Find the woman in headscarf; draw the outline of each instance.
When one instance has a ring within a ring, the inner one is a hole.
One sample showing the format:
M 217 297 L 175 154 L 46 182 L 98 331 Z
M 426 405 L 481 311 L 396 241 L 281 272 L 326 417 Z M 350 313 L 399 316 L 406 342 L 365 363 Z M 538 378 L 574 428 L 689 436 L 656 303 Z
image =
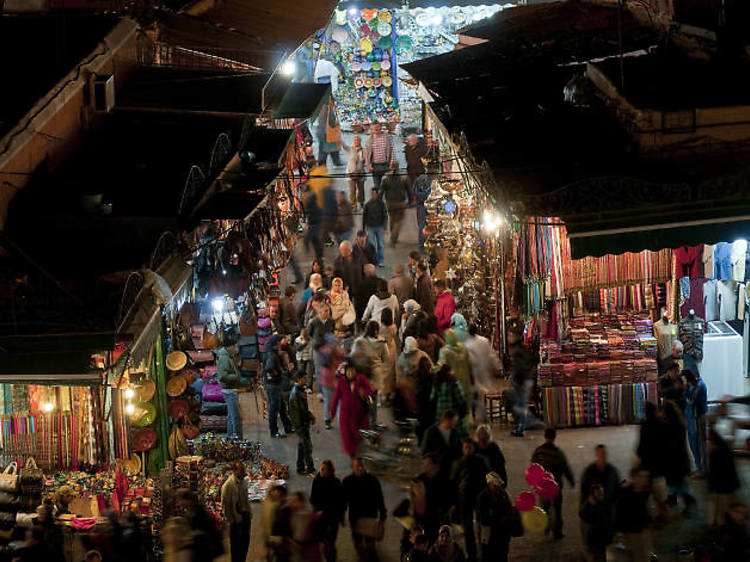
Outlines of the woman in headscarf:
M 464 316 L 460 313 L 454 313 L 451 317 L 451 328 L 455 333 L 456 337 L 460 343 L 465 343 L 469 336 L 468 325 L 466 320 Z
M 299 315 L 303 326 L 307 326 L 312 319 L 316 315 L 314 307 L 312 305 L 313 296 L 318 292 L 325 291 L 323 284 L 322 275 L 318 273 L 311 273 L 310 280 L 308 286 L 303 293 L 300 304 Z
M 329 415 L 333 419 L 340 404 L 339 423 L 344 451 L 351 457 L 355 457 L 361 437 L 359 433 L 359 429 L 368 429 L 370 426 L 368 417 L 369 399 L 374 397 L 374 390 L 365 376 L 359 373 L 350 359 L 344 359 L 344 376 L 338 378 L 336 386 L 330 406 Z
M 372 407 L 370 411 L 370 419 L 372 424 L 376 424 L 377 414 L 377 395 L 385 396 L 392 391 L 386 376 L 385 368 L 389 358 L 388 349 L 385 342 L 379 335 L 379 322 L 370 320 L 366 325 L 364 334 L 356 339 L 352 347 L 351 356 L 358 370 L 368 374 L 368 378 L 376 389 Z
M 382 310 L 380 333 L 386 344 L 388 351 L 388 358 L 383 367 L 383 375 L 386 379 L 386 385 L 390 390 L 389 394 L 387 397 L 389 401 L 394 398 L 396 390 L 396 375 L 395 364 L 398 357 L 397 334 L 398 329 L 394 322 L 394 318 L 391 309 L 387 309 Z
M 401 418 L 414 415 L 418 412 L 417 393 L 417 377 L 420 361 L 424 359 L 429 362 L 431 368 L 432 363 L 427 354 L 419 349 L 415 338 L 410 336 L 405 339 L 404 348 L 396 363 L 396 386 L 398 393 L 398 400 L 396 404 L 395 412 L 396 418 Z
M 436 366 L 439 367 L 446 364 L 450 366 L 454 376 L 461 386 L 461 388 L 467 400 L 472 396 L 473 376 L 471 369 L 471 363 L 468 351 L 464 345 L 458 341 L 455 330 L 449 329 L 444 332 L 445 344 L 440 350 Z
M 403 305 L 404 312 L 401 319 L 399 338 L 402 343 L 407 336 L 417 337 L 417 330 L 420 320 L 422 320 L 426 317 L 426 313 L 421 310 L 421 307 L 417 301 L 409 298 Z
M 440 527 L 437 540 L 431 548 L 429 552 L 430 558 L 436 562 L 465 562 L 466 558 L 461 548 L 453 537 L 452 528 L 448 525 L 444 525 Z
M 382 330 L 382 322 L 381 318 L 382 312 L 386 309 L 392 310 L 392 318 L 395 318 L 398 313 L 399 306 L 397 297 L 389 293 L 386 280 L 379 279 L 377 285 L 376 293 L 370 297 L 366 308 L 363 314 L 362 321 L 365 322 L 372 320 L 379 322 Z
M 440 366 L 436 365 L 437 371 L 431 397 L 431 401 L 435 402 L 435 414 L 434 423 L 438 425 L 444 412 L 451 410 L 457 413 L 459 418 L 457 429 L 462 439 L 468 437 L 466 425 L 466 417 L 468 413 L 468 401 L 459 383 L 453 375 L 451 367 L 447 363 Z
M 353 305 L 349 297 L 348 292 L 344 290 L 343 280 L 339 277 L 335 277 L 332 282 L 331 289 L 329 293 L 331 308 L 331 316 L 335 323 L 334 335 L 339 341 L 341 346 L 348 352 L 351 346 L 349 341 L 353 332 L 352 328 L 357 317 L 353 318 L 346 314 Z

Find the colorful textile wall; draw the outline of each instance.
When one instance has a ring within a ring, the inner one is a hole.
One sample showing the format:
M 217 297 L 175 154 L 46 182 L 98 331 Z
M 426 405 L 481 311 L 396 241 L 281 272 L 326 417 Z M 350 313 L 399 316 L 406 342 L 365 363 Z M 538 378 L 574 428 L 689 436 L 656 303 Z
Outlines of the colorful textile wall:
M 586 425 L 613 425 L 639 423 L 645 416 L 645 403 L 648 401 L 656 403 L 657 397 L 656 383 L 637 383 L 635 384 L 618 384 L 587 386 L 553 387 L 541 389 L 545 423 L 552 427 L 568 427 Z

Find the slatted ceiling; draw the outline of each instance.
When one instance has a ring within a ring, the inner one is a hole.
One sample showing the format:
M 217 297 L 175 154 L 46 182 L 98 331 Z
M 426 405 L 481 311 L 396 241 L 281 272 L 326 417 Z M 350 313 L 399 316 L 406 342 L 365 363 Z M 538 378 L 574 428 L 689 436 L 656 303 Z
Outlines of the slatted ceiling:
M 260 38 L 267 45 L 277 45 L 293 51 L 312 34 L 328 24 L 337 0 L 225 0 L 217 2 L 214 8 L 200 14 L 201 19 Z

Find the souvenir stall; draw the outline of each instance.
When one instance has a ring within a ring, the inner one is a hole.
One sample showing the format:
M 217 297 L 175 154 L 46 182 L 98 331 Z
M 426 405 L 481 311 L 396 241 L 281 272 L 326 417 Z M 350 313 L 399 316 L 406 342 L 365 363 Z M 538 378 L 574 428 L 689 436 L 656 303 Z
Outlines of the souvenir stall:
M 455 297 L 457 310 L 461 310 L 468 322 L 476 324 L 480 332 L 488 337 L 497 348 L 502 339 L 502 288 L 500 266 L 501 245 L 498 236 L 502 219 L 490 210 L 495 206 L 486 187 L 491 184 L 491 178 L 473 161 L 467 146 L 457 146 L 449 137 L 429 109 L 426 121 L 426 138 L 429 149 L 430 168 L 433 172 L 428 195 L 424 203 L 426 211 L 425 248 L 428 252 L 432 278 L 445 280 Z
M 504 7 L 496 4 L 490 5 L 415 8 L 409 9 L 407 2 L 399 9 L 381 9 L 343 1 L 335 11 L 333 20 L 322 38 L 312 40 L 312 45 L 304 52 L 311 52 L 317 61 L 313 78 L 331 80 L 340 118 L 345 128 L 357 130 L 373 121 L 387 121 L 394 126 L 399 122 L 408 128 L 422 126 L 422 103 L 416 87 L 399 65 L 453 50 L 458 43 L 457 29 L 491 16 Z

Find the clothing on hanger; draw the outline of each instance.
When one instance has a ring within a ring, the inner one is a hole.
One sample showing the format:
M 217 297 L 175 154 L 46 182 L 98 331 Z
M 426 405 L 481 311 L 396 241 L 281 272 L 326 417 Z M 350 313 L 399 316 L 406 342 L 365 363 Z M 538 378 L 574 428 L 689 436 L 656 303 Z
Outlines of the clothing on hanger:
M 743 239 L 740 239 L 733 242 L 731 246 L 732 275 L 732 279 L 739 282 L 745 282 L 745 264 L 748 245 L 747 241 Z
M 726 321 L 735 319 L 737 315 L 737 282 L 730 280 L 717 281 L 718 304 L 719 314 L 719 320 Z
M 719 319 L 718 296 L 717 280 L 713 279 L 705 282 L 703 286 L 704 316 L 705 320 L 708 322 L 714 321 Z
M 702 273 L 703 261 L 702 262 L 703 252 L 703 245 L 695 246 L 682 246 L 674 250 L 674 253 L 677 265 L 677 275 L 678 279 L 682 277 L 700 277 Z
M 714 246 L 714 271 L 713 278 L 721 280 L 727 280 L 732 279 L 733 274 L 732 267 L 732 243 L 720 242 Z

